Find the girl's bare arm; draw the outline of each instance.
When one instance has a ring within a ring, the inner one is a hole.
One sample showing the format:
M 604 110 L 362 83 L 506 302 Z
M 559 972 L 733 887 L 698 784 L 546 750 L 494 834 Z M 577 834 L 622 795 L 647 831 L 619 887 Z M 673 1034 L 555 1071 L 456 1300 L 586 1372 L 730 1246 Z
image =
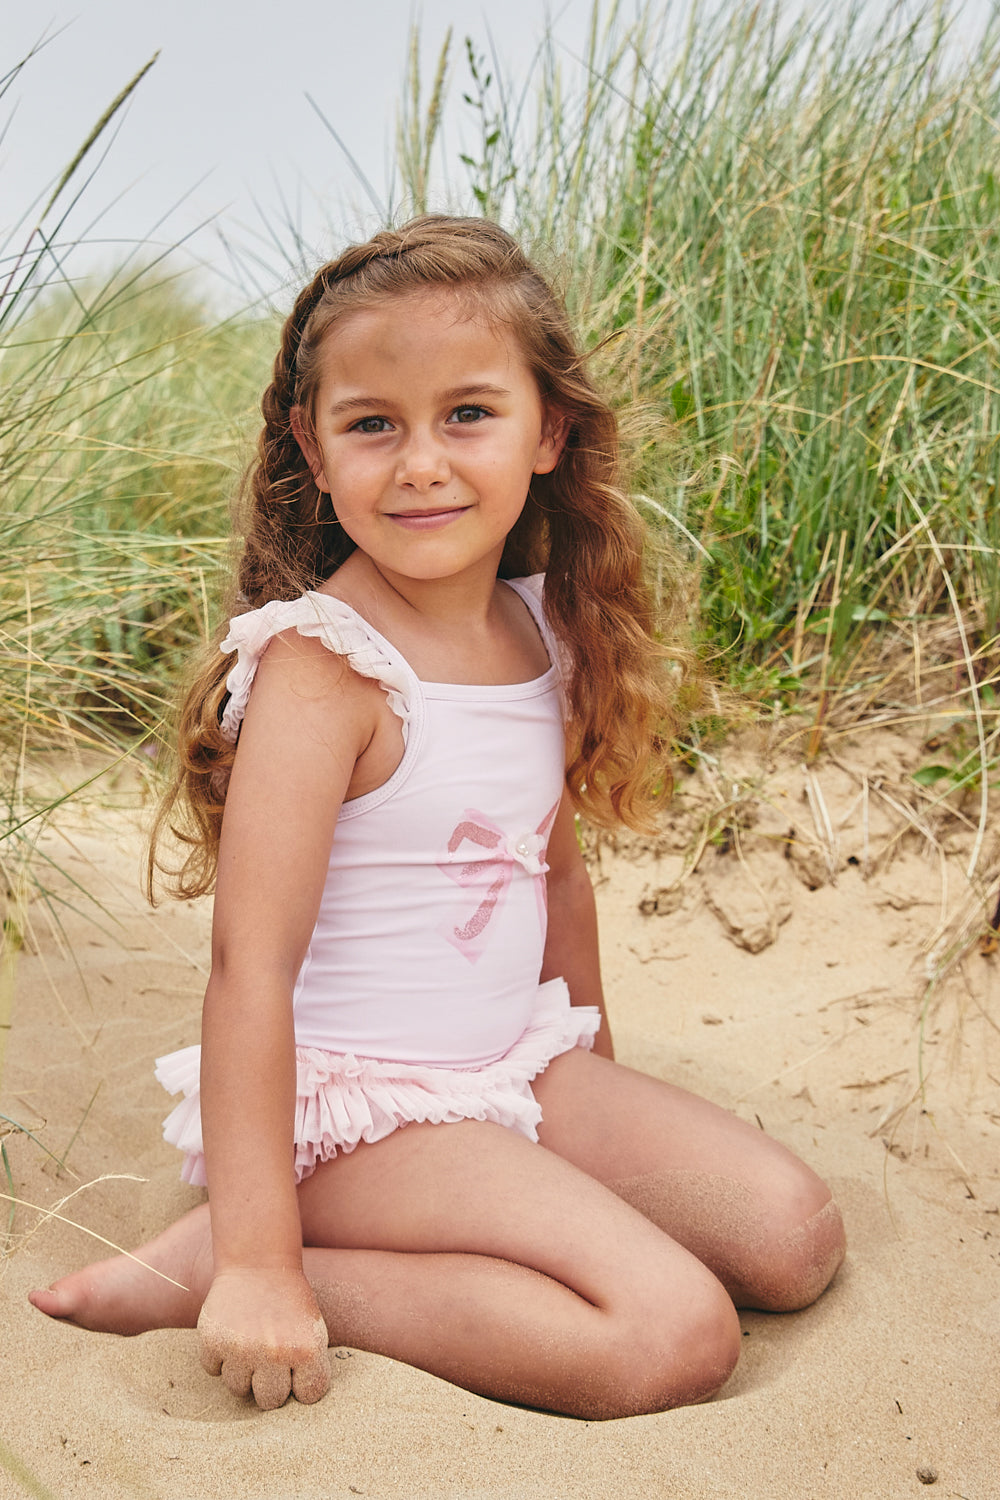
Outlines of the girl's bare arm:
M 548 929 L 541 975 L 542 980 L 561 976 L 568 984 L 572 1005 L 594 1005 L 601 1010 L 602 1024 L 594 1045 L 594 1052 L 613 1059 L 613 1045 L 608 1024 L 601 983 L 596 912 L 592 886 L 577 842 L 574 812 L 568 795 L 564 795 L 551 832 L 547 854 Z
M 202 1044 L 202 1118 L 211 1210 L 215 1276 L 200 1322 L 205 1366 L 242 1394 L 253 1390 L 261 1406 L 279 1405 L 292 1387 L 302 1399 L 317 1399 L 326 1388 L 325 1330 L 302 1270 L 301 1232 L 292 1169 L 295 1080 L 292 990 L 318 911 L 336 819 L 358 759 L 370 742 L 384 696 L 375 684 L 358 679 L 320 643 L 296 637 L 274 641 L 259 666 L 229 786 L 220 850 L 213 931 L 213 963 L 204 1006 Z

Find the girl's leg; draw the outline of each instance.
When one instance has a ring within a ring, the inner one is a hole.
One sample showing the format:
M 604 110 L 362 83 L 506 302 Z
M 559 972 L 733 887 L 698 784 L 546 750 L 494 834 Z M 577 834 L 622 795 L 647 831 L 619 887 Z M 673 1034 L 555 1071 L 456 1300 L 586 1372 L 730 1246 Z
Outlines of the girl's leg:
M 305 1242 L 338 1248 L 314 1251 L 309 1271 L 332 1337 L 403 1360 L 481 1393 L 585 1417 L 614 1417 L 659 1410 L 706 1399 L 728 1378 L 740 1348 L 735 1310 L 717 1280 L 699 1262 L 607 1191 L 552 1154 L 501 1128 L 468 1123 L 449 1127 L 411 1127 L 392 1138 L 393 1150 L 355 1153 L 304 1183 L 299 1195 Z
M 608 1187 L 697 1257 L 719 1277 L 738 1306 L 784 1311 L 807 1306 L 825 1289 L 844 1256 L 845 1242 L 841 1216 L 822 1180 L 783 1146 L 727 1111 L 681 1089 L 577 1048 L 556 1058 L 532 1086 L 545 1116 L 539 1133 L 544 1145 Z
M 308 1276 L 315 1286 L 332 1341 L 389 1355 L 484 1394 L 596 1419 L 647 1412 L 704 1399 L 721 1386 L 736 1362 L 740 1338 L 734 1310 L 720 1283 L 700 1262 L 606 1189 L 557 1156 L 500 1127 L 467 1122 L 449 1126 L 413 1126 L 322 1166 L 299 1189 Z M 67 1279 L 35 1300 L 44 1310 L 96 1327 L 135 1330 L 144 1323 L 139 1277 L 114 1260 Z M 181 1266 L 200 1281 L 188 1296 L 174 1291 L 174 1316 L 165 1318 L 161 1292 L 157 1323 L 190 1324 L 207 1287 L 208 1221 L 197 1209 L 147 1248 L 146 1258 L 182 1281 Z

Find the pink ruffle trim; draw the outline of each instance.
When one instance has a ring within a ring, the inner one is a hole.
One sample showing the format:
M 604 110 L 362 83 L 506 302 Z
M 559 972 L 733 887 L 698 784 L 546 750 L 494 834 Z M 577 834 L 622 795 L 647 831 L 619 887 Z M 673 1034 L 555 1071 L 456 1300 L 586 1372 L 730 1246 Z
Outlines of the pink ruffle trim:
M 276 600 L 231 619 L 229 633 L 219 648 L 223 653 L 238 652 L 237 661 L 227 677 L 228 698 L 220 720 L 221 734 L 234 743 L 243 719 L 260 658 L 273 638 L 283 630 L 294 629 L 306 637 L 318 637 L 330 651 L 345 657 L 358 675 L 378 681 L 385 691 L 390 709 L 403 721 L 404 741 L 410 716 L 410 700 L 415 680 L 411 671 L 401 659 L 393 660 L 379 637 L 350 606 L 330 596 L 311 590 L 291 602 Z
M 570 1007 L 564 982 L 555 979 L 539 987 L 537 1012 L 530 1026 L 499 1060 L 474 1068 L 399 1063 L 335 1053 L 312 1047 L 297 1047 L 297 1094 L 294 1129 L 296 1182 L 339 1151 L 350 1152 L 360 1142 L 375 1143 L 409 1122 L 453 1123 L 470 1118 L 511 1127 L 535 1141 L 542 1112 L 529 1086 L 553 1058 L 576 1046 L 591 1048 L 601 1020 L 595 1007 Z M 199 1092 L 200 1046 L 191 1046 L 157 1060 L 156 1077 L 170 1093 L 182 1092 L 185 1096 L 166 1119 L 163 1138 L 185 1153 L 182 1180 L 202 1186 L 206 1181 L 201 1131 Z

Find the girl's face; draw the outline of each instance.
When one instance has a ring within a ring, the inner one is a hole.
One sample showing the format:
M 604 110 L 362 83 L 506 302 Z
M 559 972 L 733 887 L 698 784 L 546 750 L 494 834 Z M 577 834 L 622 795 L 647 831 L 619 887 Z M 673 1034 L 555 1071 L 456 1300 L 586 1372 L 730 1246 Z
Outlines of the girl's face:
M 472 576 L 495 579 L 506 537 L 522 511 L 532 475 L 553 470 L 564 446 L 563 423 L 545 407 L 533 376 L 514 338 L 469 315 L 457 297 L 445 291 L 401 297 L 345 316 L 329 332 L 320 353 L 321 373 L 311 431 L 304 430 L 299 410 L 292 411 L 293 428 L 319 489 L 329 492 L 336 515 L 345 532 L 386 577 L 427 581 Z

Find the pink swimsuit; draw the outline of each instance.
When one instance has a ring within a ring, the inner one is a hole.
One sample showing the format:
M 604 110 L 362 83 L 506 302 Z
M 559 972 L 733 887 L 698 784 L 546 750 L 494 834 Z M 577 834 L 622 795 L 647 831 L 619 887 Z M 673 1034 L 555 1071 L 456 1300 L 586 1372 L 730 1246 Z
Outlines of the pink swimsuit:
M 595 1007 L 573 1007 L 562 979 L 538 985 L 545 938 L 545 848 L 563 786 L 563 727 L 557 648 L 541 612 L 541 577 L 510 583 L 532 612 L 553 663 L 543 676 L 527 683 L 485 687 L 420 682 L 402 655 L 343 602 L 313 591 L 292 602 L 276 601 L 234 619 L 222 650 L 238 650 L 221 728 L 235 740 L 260 658 L 273 636 L 290 628 L 319 639 L 361 675 L 378 681 L 402 723 L 405 747 L 400 765 L 379 789 L 344 804 L 339 815 L 319 915 L 295 986 L 293 1003 L 298 1066 L 295 1169 L 299 1179 L 320 1161 L 381 1138 L 408 1121 L 488 1120 L 518 1129 L 534 1140 L 541 1115 L 529 1083 L 558 1054 L 576 1045 L 591 1046 L 600 1020 Z M 185 1152 L 184 1179 L 204 1183 L 198 1092 L 199 1047 L 191 1047 L 158 1060 L 157 1076 L 169 1091 L 186 1095 L 165 1122 L 164 1137 Z

